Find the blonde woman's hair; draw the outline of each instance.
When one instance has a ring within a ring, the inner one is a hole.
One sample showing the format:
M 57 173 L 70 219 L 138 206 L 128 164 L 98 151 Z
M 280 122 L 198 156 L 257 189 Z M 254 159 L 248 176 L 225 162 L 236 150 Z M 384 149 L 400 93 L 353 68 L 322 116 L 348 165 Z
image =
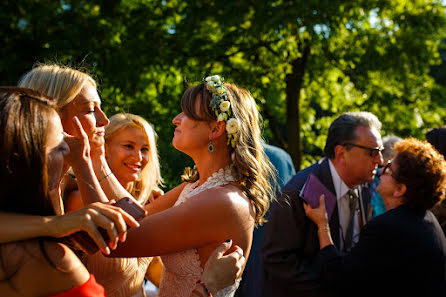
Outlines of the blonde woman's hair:
M 274 191 L 276 187 L 276 181 L 274 168 L 265 153 L 261 140 L 260 118 L 255 101 L 249 91 L 231 84 L 225 83 L 227 89 L 232 111 L 239 124 L 239 137 L 234 148 L 228 146 L 235 171 L 237 182 L 249 199 L 256 212 L 255 223 L 260 225 L 267 221 L 263 218 L 269 207 L 270 201 L 274 196 Z M 216 121 L 217 119 L 215 112 L 210 105 L 211 95 L 203 83 L 186 90 L 182 98 L 182 108 L 186 115 L 194 120 L 203 121 Z M 190 172 L 185 175 L 187 181 L 193 181 L 198 179 L 198 172 Z M 196 100 L 201 100 L 199 110 L 196 110 Z
M 58 109 L 60 110 L 74 99 L 80 92 L 85 84 L 89 82 L 96 88 L 96 83 L 92 77 L 85 73 L 66 66 L 53 64 L 37 64 L 34 68 L 23 76 L 18 82 L 18 86 L 32 89 L 40 92 L 49 97 L 56 99 Z
M 160 165 L 157 151 L 156 142 L 157 136 L 151 124 L 141 117 L 133 114 L 125 113 L 118 113 L 109 118 L 110 122 L 105 129 L 105 137 L 106 147 L 108 142 L 118 133 L 129 127 L 135 127 L 141 129 L 147 138 L 149 146 L 149 157 L 148 162 L 144 169 L 142 170 L 139 178 L 132 186 L 130 193 L 139 201 L 144 204 L 149 200 L 152 202 L 151 192 L 164 184 L 160 171 Z

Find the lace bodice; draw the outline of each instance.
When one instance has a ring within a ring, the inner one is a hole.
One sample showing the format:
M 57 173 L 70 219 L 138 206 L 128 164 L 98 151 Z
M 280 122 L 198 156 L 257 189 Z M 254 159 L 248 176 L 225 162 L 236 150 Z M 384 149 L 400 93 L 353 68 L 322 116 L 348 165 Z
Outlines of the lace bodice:
M 203 271 L 197 249 L 190 249 L 162 256 L 161 257 L 163 264 L 163 270 L 158 297 L 187 297 L 191 294 L 196 282 L 200 278 Z M 199 187 L 198 182 L 187 184 L 184 188 L 174 206 L 174 207 L 186 201 L 191 197 L 196 195 L 208 189 L 228 184 L 236 180 L 232 174 L 232 169 L 229 167 L 216 172 L 210 177 Z M 216 297 L 232 297 L 239 285 L 240 279 L 234 285 L 217 292 Z

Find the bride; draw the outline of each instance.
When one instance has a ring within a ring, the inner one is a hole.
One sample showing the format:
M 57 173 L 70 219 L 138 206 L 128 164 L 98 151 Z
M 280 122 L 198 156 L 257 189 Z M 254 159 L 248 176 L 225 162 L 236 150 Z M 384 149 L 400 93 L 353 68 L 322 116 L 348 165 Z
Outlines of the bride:
M 188 155 L 195 161 L 196 169 L 182 176 L 186 182 L 171 191 L 174 195 L 170 194 L 160 198 L 146 207 L 150 215 L 142 220 L 140 228 L 129 230 L 126 242 L 120 245 L 111 255 L 122 257 L 136 257 L 161 255 L 164 267 L 158 296 L 188 296 L 199 279 L 210 253 L 223 241 L 229 239 L 242 248 L 247 260 L 250 250 L 254 225 L 264 223 L 263 217 L 268 208 L 272 191 L 270 183 L 272 176 L 272 168 L 263 151 L 259 123 L 259 116 L 254 99 L 248 91 L 231 84 L 224 83 L 218 75 L 205 78 L 204 82 L 185 91 L 181 101 L 182 112 L 173 119 L 173 123 L 176 127 L 172 142 L 174 147 Z M 218 292 L 215 296 L 233 296 L 240 280 L 236 284 Z

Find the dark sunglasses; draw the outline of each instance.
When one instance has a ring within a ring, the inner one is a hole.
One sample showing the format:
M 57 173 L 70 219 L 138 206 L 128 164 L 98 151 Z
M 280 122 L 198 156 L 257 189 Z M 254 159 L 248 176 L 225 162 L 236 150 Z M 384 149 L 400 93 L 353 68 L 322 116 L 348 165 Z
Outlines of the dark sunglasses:
M 360 148 L 364 149 L 369 150 L 369 153 L 370 157 L 374 158 L 378 156 L 384 149 L 383 147 L 370 147 L 357 144 L 351 143 L 344 143 L 343 146 L 351 146 Z

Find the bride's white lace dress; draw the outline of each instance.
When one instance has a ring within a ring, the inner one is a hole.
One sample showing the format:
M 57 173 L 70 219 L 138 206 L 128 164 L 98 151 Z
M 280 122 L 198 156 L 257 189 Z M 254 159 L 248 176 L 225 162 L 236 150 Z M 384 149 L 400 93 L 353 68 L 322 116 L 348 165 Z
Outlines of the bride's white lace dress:
M 163 264 L 163 271 L 159 290 L 158 297 L 188 297 L 191 293 L 196 283 L 200 278 L 203 271 L 198 254 L 196 249 L 190 249 L 179 252 L 161 256 Z M 228 184 L 235 181 L 230 167 L 215 172 L 207 181 L 198 187 L 198 182 L 187 184 L 181 193 L 174 207 L 184 202 L 189 198 L 205 190 Z M 241 279 L 239 278 L 234 285 L 230 286 L 219 291 L 213 296 L 220 297 L 232 297 L 237 289 Z

